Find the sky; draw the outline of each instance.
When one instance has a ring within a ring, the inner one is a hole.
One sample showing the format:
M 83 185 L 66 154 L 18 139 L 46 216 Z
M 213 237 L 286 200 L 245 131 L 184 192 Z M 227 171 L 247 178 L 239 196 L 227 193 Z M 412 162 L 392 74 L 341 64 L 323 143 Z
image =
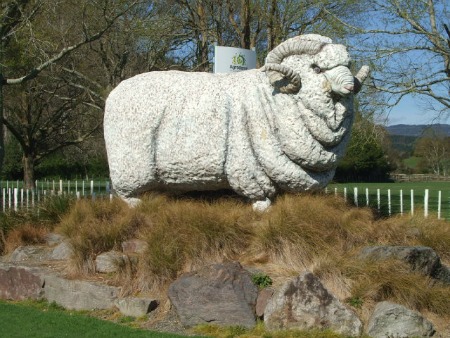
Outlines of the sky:
M 434 111 L 427 111 L 423 107 L 423 103 L 417 98 L 407 96 L 402 99 L 399 104 L 392 108 L 388 116 L 387 125 L 406 124 L 410 125 L 425 124 L 430 124 L 439 123 L 450 124 L 450 117 L 438 119 L 436 117 L 437 113 Z

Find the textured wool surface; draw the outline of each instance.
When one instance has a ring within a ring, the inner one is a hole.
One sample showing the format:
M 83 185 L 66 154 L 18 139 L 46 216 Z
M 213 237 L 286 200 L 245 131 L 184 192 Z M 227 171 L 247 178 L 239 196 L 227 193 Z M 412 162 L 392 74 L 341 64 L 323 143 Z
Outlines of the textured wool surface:
M 315 35 L 307 35 L 288 40 L 277 50 L 287 51 L 280 64 L 301 78 L 301 87 L 294 93 L 282 93 L 273 77 L 279 77 L 281 85 L 287 78 L 265 68 L 228 74 L 218 74 L 172 71 L 144 73 L 124 81 L 111 92 L 107 100 L 104 121 L 104 131 L 112 184 L 118 195 L 134 204 L 142 193 L 149 190 L 184 191 L 231 189 L 255 202 L 268 206 L 272 197 L 281 191 L 295 192 L 321 189 L 333 178 L 338 159 L 343 155 L 353 119 L 353 78 L 348 67 L 350 58 L 344 46 L 321 41 L 319 52 L 294 54 L 288 44 L 318 39 Z

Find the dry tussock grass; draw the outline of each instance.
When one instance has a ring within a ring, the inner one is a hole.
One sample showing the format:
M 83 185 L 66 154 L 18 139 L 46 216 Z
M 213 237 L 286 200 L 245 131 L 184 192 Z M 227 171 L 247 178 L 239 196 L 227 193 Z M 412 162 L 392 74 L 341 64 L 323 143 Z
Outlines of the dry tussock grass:
M 48 229 L 42 226 L 37 226 L 29 223 L 25 223 L 16 227 L 7 233 L 5 241 L 4 249 L 5 253 L 10 253 L 20 246 L 27 245 L 31 245 L 42 244 L 46 242 L 45 237 L 48 233 Z
M 416 216 L 412 218 L 408 216 L 377 220 L 369 208 L 350 208 L 342 199 L 331 196 L 307 195 L 287 195 L 280 197 L 267 213 L 260 214 L 254 213 L 249 204 L 235 199 L 219 199 L 211 201 L 168 198 L 163 195 L 148 195 L 136 209 L 129 209 L 122 201 L 79 201 L 60 222 L 59 230 L 70 238 L 75 250 L 74 270 L 84 273 L 93 271 L 93 261 L 99 253 L 113 249 L 119 249 L 122 241 L 132 238 L 140 238 L 148 244 L 148 250 L 140 256 L 137 266 L 126 265 L 117 278 L 127 285 L 131 293 L 165 289 L 167 285 L 183 272 L 190 271 L 209 263 L 236 260 L 264 271 L 278 284 L 309 269 L 320 276 L 326 286 L 341 299 L 345 300 L 364 316 L 375 303 L 381 300 L 391 300 L 417 310 L 426 311 L 441 315 L 450 315 L 450 289 L 410 271 L 398 261 L 369 262 L 356 259 L 356 255 L 363 247 L 373 245 L 423 245 L 433 247 L 446 262 L 450 261 L 450 224 L 430 217 L 426 219 Z
M 75 206 L 61 221 L 57 231 L 67 236 L 74 249 L 74 254 L 72 271 L 76 273 L 81 273 L 94 272 L 94 268 L 93 261 L 98 254 L 114 249 L 121 250 L 121 242 L 127 239 L 134 237 L 138 229 L 145 227 L 146 223 L 142 216 L 134 210 L 129 208 L 125 203 L 116 198 L 112 203 L 109 201 L 97 201 L 95 204 L 90 201 L 82 200 L 78 201 Z

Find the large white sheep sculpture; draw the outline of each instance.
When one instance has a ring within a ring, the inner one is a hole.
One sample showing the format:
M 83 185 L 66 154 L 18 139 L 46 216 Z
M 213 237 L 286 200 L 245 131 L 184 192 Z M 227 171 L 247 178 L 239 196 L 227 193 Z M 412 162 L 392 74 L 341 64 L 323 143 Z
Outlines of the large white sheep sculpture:
M 254 209 L 263 210 L 269 206 L 273 197 L 281 191 L 298 192 L 323 188 L 333 177 L 338 160 L 342 155 L 349 137 L 353 116 L 353 97 L 368 74 L 368 67 L 364 66 L 354 78 L 349 69 L 350 57 L 344 46 L 332 43 L 331 39 L 319 35 L 311 34 L 292 38 L 282 43 L 269 53 L 263 68 L 228 74 L 219 74 L 170 71 L 145 73 L 123 81 L 108 95 L 104 120 L 104 131 L 111 178 L 116 193 L 132 205 L 138 203 L 140 194 L 152 190 L 173 191 L 177 192 L 231 189 L 252 201 Z

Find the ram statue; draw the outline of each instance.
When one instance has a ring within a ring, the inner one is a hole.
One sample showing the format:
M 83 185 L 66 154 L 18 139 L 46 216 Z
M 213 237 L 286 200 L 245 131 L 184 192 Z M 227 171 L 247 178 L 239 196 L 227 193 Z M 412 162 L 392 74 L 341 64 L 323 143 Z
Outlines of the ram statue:
M 262 68 L 227 74 L 215 74 L 198 72 L 165 71 L 144 73 L 123 81 L 107 97 L 104 121 L 104 133 L 112 184 L 117 194 L 133 206 L 144 192 L 153 190 L 180 192 L 231 189 L 252 201 L 254 210 L 265 210 L 277 194 L 283 191 L 294 192 L 311 191 L 323 188 L 333 177 L 337 163 L 345 149 L 353 119 L 353 96 L 360 88 L 369 71 L 364 65 L 354 78 L 349 69 L 350 58 L 345 46 L 332 43 L 331 38 L 310 34 L 295 37 L 283 42 L 269 53 Z

